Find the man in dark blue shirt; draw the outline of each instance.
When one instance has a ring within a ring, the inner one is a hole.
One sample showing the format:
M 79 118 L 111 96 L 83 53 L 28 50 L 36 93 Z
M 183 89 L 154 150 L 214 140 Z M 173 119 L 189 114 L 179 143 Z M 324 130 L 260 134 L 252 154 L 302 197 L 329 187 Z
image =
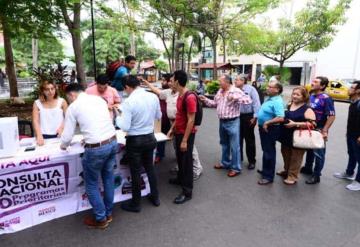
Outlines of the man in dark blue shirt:
M 335 110 L 333 101 L 329 95 L 324 92 L 329 82 L 328 78 L 320 76 L 315 78 L 311 84 L 311 88 L 310 105 L 315 113 L 316 117 L 316 124 L 318 129 L 320 130 L 325 141 L 327 141 L 328 137 L 328 132 L 335 119 Z M 316 184 L 320 182 L 321 172 L 323 168 L 325 163 L 325 159 L 326 147 L 322 149 L 308 150 L 306 159 L 305 166 L 301 168 L 301 173 L 311 175 L 313 176 L 310 179 L 306 181 L 306 184 Z M 313 171 L 313 164 L 315 160 L 315 166 Z

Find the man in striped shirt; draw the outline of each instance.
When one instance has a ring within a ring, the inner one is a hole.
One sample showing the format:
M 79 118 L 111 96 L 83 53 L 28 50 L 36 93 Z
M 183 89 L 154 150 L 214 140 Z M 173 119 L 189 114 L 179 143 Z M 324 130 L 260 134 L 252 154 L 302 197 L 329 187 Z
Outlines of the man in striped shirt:
M 220 139 L 220 143 L 222 147 L 222 156 L 220 164 L 214 166 L 215 169 L 225 169 L 229 170 L 228 175 L 230 177 L 235 177 L 241 173 L 241 164 L 239 152 L 240 148 L 239 139 L 239 129 L 240 123 L 239 119 L 240 113 L 240 104 L 249 104 L 252 102 L 250 97 L 241 90 L 232 85 L 231 77 L 227 75 L 223 75 L 220 79 L 220 88 L 213 101 L 203 96 L 199 96 L 202 101 L 208 106 L 217 108 L 217 114 L 220 120 L 219 129 Z

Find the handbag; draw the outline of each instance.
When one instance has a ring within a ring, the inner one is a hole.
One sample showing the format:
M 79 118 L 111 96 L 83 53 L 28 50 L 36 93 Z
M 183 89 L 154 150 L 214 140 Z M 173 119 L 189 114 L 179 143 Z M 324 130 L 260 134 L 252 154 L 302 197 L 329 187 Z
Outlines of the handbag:
M 316 130 L 312 130 L 309 125 L 307 125 L 307 129 L 298 129 L 294 131 L 293 136 L 293 145 L 295 148 L 306 149 L 321 149 L 325 148 L 325 142 L 322 135 L 320 131 Z

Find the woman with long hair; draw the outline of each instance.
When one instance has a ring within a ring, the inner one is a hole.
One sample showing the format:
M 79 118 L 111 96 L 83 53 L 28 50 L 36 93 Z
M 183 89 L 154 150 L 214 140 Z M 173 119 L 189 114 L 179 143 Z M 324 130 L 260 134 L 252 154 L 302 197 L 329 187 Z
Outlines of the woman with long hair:
M 44 81 L 39 88 L 39 99 L 36 100 L 33 105 L 32 117 L 34 130 L 35 130 L 37 144 L 40 146 L 44 144 L 44 139 L 56 138 L 62 134 L 64 125 L 64 120 L 65 112 L 68 106 L 65 100 L 58 96 L 57 88 L 55 83 L 51 81 Z
M 298 179 L 298 176 L 302 162 L 304 154 L 306 150 L 293 147 L 293 134 L 296 129 L 303 129 L 314 128 L 316 119 L 315 114 L 308 104 L 309 102 L 309 95 L 305 88 L 305 87 L 300 86 L 293 89 L 291 97 L 291 100 L 285 113 L 285 119 L 280 139 L 281 143 L 281 150 L 284 162 L 284 170 L 276 173 L 284 178 L 284 183 L 288 185 L 292 185 L 296 183 Z

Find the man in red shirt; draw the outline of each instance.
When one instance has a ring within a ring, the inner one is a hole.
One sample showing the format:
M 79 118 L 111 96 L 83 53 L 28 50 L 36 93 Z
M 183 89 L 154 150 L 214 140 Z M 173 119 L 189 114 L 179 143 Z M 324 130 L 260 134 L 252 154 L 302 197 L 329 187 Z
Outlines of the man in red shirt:
M 193 160 L 192 155 L 196 131 L 195 122 L 195 116 L 197 109 L 197 99 L 194 94 L 186 94 L 187 91 L 186 85 L 188 80 L 186 72 L 179 70 L 174 72 L 172 79 L 177 91 L 180 93 L 176 103 L 177 110 L 174 124 L 172 126 L 168 134 L 169 137 L 175 135 L 176 150 L 176 154 L 179 170 L 176 178 L 169 180 L 170 184 L 182 185 L 182 193 L 175 198 L 174 203 L 176 204 L 180 204 L 184 203 L 192 198 L 193 180 Z M 184 98 L 185 93 L 187 96 Z

